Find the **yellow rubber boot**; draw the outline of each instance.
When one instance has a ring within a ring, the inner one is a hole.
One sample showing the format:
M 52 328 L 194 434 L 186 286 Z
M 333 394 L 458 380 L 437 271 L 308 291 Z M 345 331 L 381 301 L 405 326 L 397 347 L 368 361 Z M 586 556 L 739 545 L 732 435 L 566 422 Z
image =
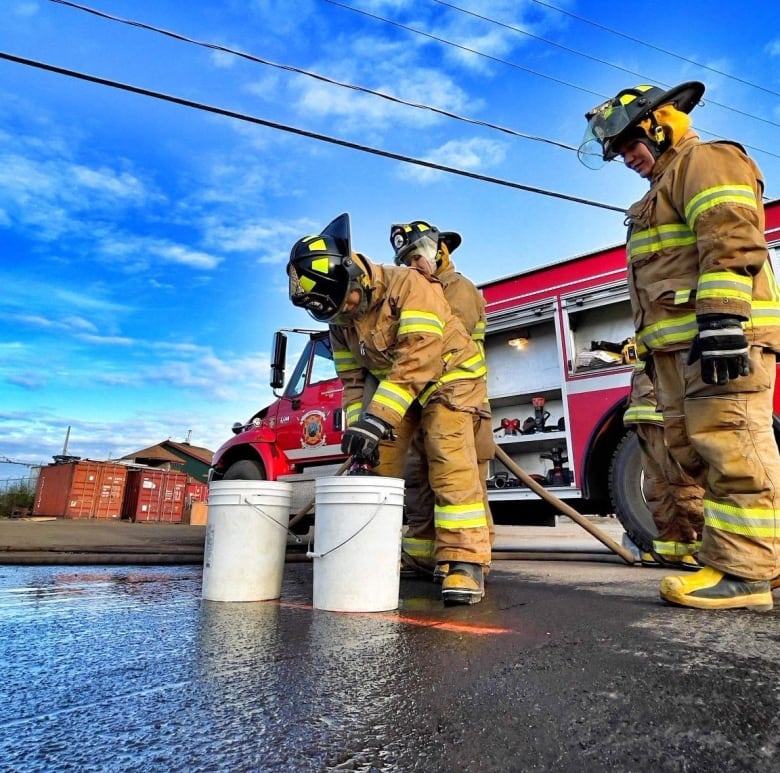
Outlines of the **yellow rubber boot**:
M 753 581 L 726 574 L 712 567 L 706 566 L 694 574 L 683 576 L 668 576 L 662 579 L 660 587 L 660 597 L 670 603 L 681 606 L 702 609 L 718 609 L 749 608 L 759 611 L 768 611 L 772 609 L 773 603 L 769 581 Z
M 658 553 L 653 550 L 642 552 L 640 558 L 642 565 L 652 567 L 670 569 L 676 569 L 686 571 L 697 571 L 702 568 L 694 555 L 690 554 L 674 556 Z
M 441 584 L 447 575 L 449 571 L 449 562 L 441 562 L 436 564 L 436 566 L 433 572 L 433 579 L 436 584 Z
M 484 586 L 484 575 L 482 566 L 478 564 L 462 562 L 450 562 L 448 572 L 442 583 L 442 599 L 445 605 L 466 604 L 475 604 L 480 602 L 485 595 Z

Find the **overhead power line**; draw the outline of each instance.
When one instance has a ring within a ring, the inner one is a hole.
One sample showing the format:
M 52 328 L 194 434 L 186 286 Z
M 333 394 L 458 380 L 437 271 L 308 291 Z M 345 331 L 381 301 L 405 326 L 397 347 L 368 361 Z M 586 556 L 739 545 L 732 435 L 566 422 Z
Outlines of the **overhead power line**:
M 69 7 L 115 22 L 157 33 L 186 43 L 237 56 L 262 65 L 306 76 L 322 82 L 378 97 L 397 104 L 425 110 L 460 121 L 494 130 L 524 139 L 545 143 L 572 151 L 578 151 L 576 147 L 551 139 L 528 134 L 500 125 L 464 116 L 433 106 L 408 101 L 392 95 L 330 78 L 321 74 L 292 66 L 276 63 L 242 51 L 206 41 L 198 40 L 173 31 L 167 30 L 139 21 L 121 17 L 67 0 L 49 0 L 51 2 Z
M 384 17 L 332 0 L 324 0 L 330 4 L 352 12 L 413 33 L 461 50 L 528 73 L 533 75 L 592 95 L 602 99 L 606 98 L 603 94 L 555 77 L 540 72 L 511 61 L 497 57 L 467 46 L 463 45 Z
M 540 72 L 511 61 L 497 57 L 467 46 L 446 39 L 401 23 L 354 7 L 334 0 L 325 0 L 327 3 L 386 24 L 402 29 L 443 44 L 531 74 L 597 97 L 601 100 L 609 99 L 612 95 L 607 95 L 593 91 L 582 86 Z M 709 102 L 757 120 L 780 127 L 780 123 L 774 122 L 709 100 Z M 743 143 L 744 147 L 780 159 L 780 155 L 764 149 Z M 716 139 L 727 139 L 721 135 L 697 127 L 701 134 L 705 134 Z
M 771 89 L 705 64 L 660 47 L 645 40 L 634 37 L 563 9 L 541 0 L 533 0 L 536 4 L 545 7 L 612 34 L 688 63 L 707 70 L 724 77 L 776 96 L 780 96 L 780 92 Z
M 0 51 L 0 58 L 9 61 L 66 76 L 197 109 L 320 141 L 398 161 L 506 187 L 622 213 L 626 212 L 625 208 L 489 176 L 356 143 L 346 140 L 306 130 L 219 107 L 172 95 L 65 68 Z
M 139 21 L 118 16 L 67 0 L 49 0 L 51 2 L 85 12 L 107 20 L 147 30 L 191 44 L 237 56 L 256 63 L 313 78 L 322 82 L 378 97 L 394 103 L 428 111 L 470 124 L 494 130 L 520 138 L 552 145 L 570 151 L 577 151 L 577 147 L 552 139 L 529 134 L 489 122 L 463 116 L 437 107 L 409 101 L 365 87 L 336 80 L 315 72 L 273 62 L 242 51 L 206 41 L 202 41 Z M 458 44 L 453 42 L 332 0 L 325 1 L 337 6 L 432 39 L 447 45 L 459 48 L 502 64 L 508 65 L 594 95 L 602 99 L 608 99 L 607 95 L 591 91 L 565 81 L 555 79 L 531 69 Z M 441 0 L 432 0 L 445 6 L 512 30 L 549 44 L 643 78 L 648 77 L 534 35 L 511 25 L 477 14 Z M 763 119 L 708 99 L 708 103 L 770 124 L 779 125 L 768 119 Z M 755 146 L 743 143 L 746 148 L 776 158 L 780 155 Z M 725 138 L 698 126 L 699 133 L 718 139 Z M 658 85 L 669 85 L 659 81 Z
M 566 51 L 573 54 L 636 76 L 646 83 L 652 82 L 653 84 L 669 88 L 671 84 L 664 83 L 653 79 L 649 76 L 640 74 L 613 63 L 538 36 L 520 28 L 506 23 L 488 16 L 482 15 L 442 0 L 431 0 L 434 2 L 457 11 L 539 41 L 543 43 Z M 763 117 L 707 98 L 707 103 L 749 118 L 780 128 L 780 123 Z M 677 56 L 669 52 L 663 51 L 673 56 Z
M 504 28 L 545 44 L 621 71 L 639 78 L 647 77 L 637 72 L 600 58 L 537 35 L 514 25 L 496 19 L 461 7 L 452 3 L 441 0 L 430 0 L 433 2 L 459 12 Z

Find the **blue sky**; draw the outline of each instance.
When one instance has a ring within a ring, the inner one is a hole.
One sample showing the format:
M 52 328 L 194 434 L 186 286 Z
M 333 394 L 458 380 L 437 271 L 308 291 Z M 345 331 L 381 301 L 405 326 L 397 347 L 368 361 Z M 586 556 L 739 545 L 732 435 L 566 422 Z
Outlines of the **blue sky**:
M 464 236 L 454 260 L 461 271 L 479 283 L 621 241 L 624 231 L 621 213 L 415 166 L 258 125 L 157 100 L 0 59 L 0 457 L 44 464 L 61 451 L 70 425 L 69 453 L 95 459 L 112 458 L 169 438 L 215 449 L 230 435 L 230 427 L 273 399 L 267 383 L 271 334 L 278 327 L 311 327 L 314 321 L 288 302 L 285 267 L 291 245 L 346 210 L 352 217 L 354 247 L 380 262 L 390 261 L 389 228 L 392 223 L 422 218 Z M 0 51 L 400 154 L 623 208 L 642 195 L 645 183 L 616 163 L 596 173 L 580 165 L 573 151 L 475 123 L 482 122 L 570 146 L 580 144 L 587 110 L 623 87 L 649 82 L 669 86 L 694 78 L 708 85 L 703 104 L 692 115 L 704 139 L 727 136 L 748 145 L 767 178 L 767 197 L 780 197 L 780 6 L 760 0 L 724 5 L 515 0 L 344 0 L 363 14 L 326 0 L 94 0 L 86 6 L 281 65 L 276 67 L 105 19 L 51 0 L 4 0 L 0 14 Z M 324 82 L 285 68 L 295 68 L 467 117 L 471 123 Z M 25 472 L 23 467 L 0 465 L 0 480 Z

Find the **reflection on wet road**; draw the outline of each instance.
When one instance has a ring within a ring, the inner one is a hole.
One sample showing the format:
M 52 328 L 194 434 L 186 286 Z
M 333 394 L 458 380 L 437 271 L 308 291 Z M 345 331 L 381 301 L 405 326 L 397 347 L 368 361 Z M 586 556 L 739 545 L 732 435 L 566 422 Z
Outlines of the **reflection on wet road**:
M 287 564 L 280 602 L 226 603 L 201 601 L 201 570 L 196 567 L 0 567 L 0 676 L 6 698 L 0 703 L 0 767 L 4 771 L 196 771 L 443 770 L 447 771 L 644 769 L 679 770 L 680 755 L 696 754 L 698 769 L 769 770 L 778 759 L 776 734 L 767 723 L 777 712 L 777 614 L 711 618 L 734 636 L 764 637 L 766 656 L 706 662 L 692 647 L 670 635 L 670 613 L 689 622 L 691 614 L 632 597 L 631 587 L 609 593 L 496 570 L 491 575 L 487 599 L 477 607 L 442 607 L 436 586 L 427 581 L 403 581 L 399 613 L 353 614 L 327 612 L 311 608 L 311 565 Z M 714 706 L 711 727 L 702 726 L 703 706 Z M 736 734 L 725 754 L 717 732 Z M 729 704 L 711 697 L 726 692 Z

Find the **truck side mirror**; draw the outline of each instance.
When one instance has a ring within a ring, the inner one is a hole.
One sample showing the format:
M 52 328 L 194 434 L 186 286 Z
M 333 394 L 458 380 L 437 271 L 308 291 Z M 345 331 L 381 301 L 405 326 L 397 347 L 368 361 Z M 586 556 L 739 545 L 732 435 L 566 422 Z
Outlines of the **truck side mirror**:
M 283 388 L 285 374 L 286 360 L 287 338 L 286 334 L 280 331 L 274 333 L 272 344 L 272 357 L 271 362 L 270 385 L 274 390 Z

